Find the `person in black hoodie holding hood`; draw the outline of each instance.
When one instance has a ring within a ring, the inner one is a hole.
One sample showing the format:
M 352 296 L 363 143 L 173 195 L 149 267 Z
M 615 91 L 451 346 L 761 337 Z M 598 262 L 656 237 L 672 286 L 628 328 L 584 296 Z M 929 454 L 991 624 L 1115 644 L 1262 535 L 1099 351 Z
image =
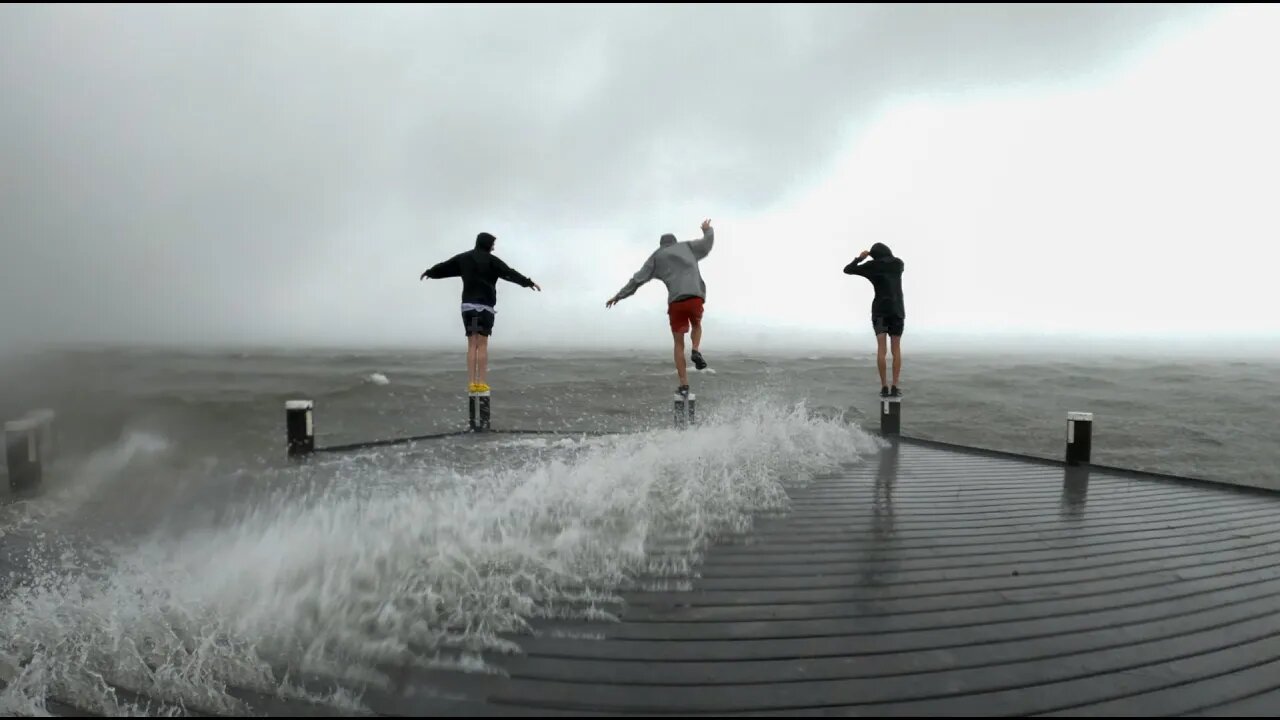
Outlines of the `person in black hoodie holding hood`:
M 474 249 L 459 254 L 428 269 L 422 273 L 420 280 L 461 277 L 463 281 L 461 314 L 468 341 L 468 360 L 469 392 L 488 392 L 490 387 L 486 384 L 488 339 L 493 330 L 496 312 L 497 280 L 502 279 L 540 292 L 541 288 L 532 280 L 511 268 L 492 252 L 497 238 L 486 232 L 477 235 Z
M 844 274 L 861 276 L 871 281 L 875 293 L 872 305 L 872 325 L 877 338 L 878 348 L 877 363 L 882 386 L 881 397 L 901 397 L 899 386 L 902 361 L 900 345 L 905 323 L 905 309 L 901 281 L 904 268 L 904 262 L 893 255 L 889 247 L 878 241 L 844 268 Z M 891 388 L 886 377 L 886 364 L 887 341 L 891 341 L 893 356 L 893 380 Z M 869 255 L 872 260 L 863 263 Z

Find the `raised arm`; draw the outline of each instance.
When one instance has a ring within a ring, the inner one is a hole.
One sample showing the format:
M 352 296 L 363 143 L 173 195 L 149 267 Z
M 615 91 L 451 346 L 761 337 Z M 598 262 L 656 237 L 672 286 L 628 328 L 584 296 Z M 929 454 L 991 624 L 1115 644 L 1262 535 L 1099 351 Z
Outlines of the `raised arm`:
M 865 277 L 869 275 L 870 264 L 866 265 L 861 265 L 862 261 L 866 259 L 870 253 L 864 250 L 858 257 L 844 268 L 843 273 L 850 275 L 859 275 Z
M 701 239 L 690 241 L 689 245 L 694 254 L 696 259 L 700 260 L 706 257 L 712 250 L 714 243 L 714 231 L 711 225 L 711 221 L 708 219 L 702 223 L 701 228 L 703 232 L 703 236 Z

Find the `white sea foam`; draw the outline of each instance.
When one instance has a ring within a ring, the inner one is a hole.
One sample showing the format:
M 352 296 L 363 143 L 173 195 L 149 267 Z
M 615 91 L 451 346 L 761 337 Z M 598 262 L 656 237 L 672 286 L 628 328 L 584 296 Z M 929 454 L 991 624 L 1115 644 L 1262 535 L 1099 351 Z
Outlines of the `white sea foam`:
M 14 529 L 73 515 L 92 497 L 121 478 L 140 463 L 154 462 L 170 450 L 170 442 L 161 435 L 140 431 L 129 431 L 117 441 L 100 448 L 73 466 L 54 464 L 49 470 L 53 477 L 47 493 L 32 499 L 12 504 L 0 510 L 0 525 Z
M 609 619 L 617 591 L 641 575 L 668 572 L 678 577 L 718 533 L 745 531 L 754 513 L 786 508 L 786 485 L 872 450 L 877 442 L 856 428 L 794 408 L 758 402 L 731 407 L 691 431 L 664 430 L 570 444 L 528 462 L 463 474 L 426 462 L 412 470 L 398 465 L 399 483 L 378 483 L 378 494 L 327 490 L 263 502 L 222 525 L 157 538 L 117 551 L 109 570 L 47 568 L 0 601 L 0 713 L 39 714 L 47 695 L 101 713 L 155 712 L 117 701 L 111 686 L 125 687 L 176 706 L 231 713 L 243 711 L 223 688 L 235 686 L 290 696 L 303 691 L 281 683 L 272 667 L 359 683 L 381 681 L 380 667 L 405 664 L 486 670 L 477 653 L 515 651 L 500 635 L 523 629 L 528 618 L 556 616 Z M 351 697 L 329 698 L 357 708 Z

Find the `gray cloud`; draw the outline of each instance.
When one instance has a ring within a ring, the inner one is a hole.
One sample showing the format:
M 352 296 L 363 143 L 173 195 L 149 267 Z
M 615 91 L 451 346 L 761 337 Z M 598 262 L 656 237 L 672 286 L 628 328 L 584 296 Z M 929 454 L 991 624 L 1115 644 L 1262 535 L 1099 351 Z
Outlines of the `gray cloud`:
M 812 175 L 853 130 L 896 97 L 1078 82 L 1140 50 L 1160 31 L 1204 11 L 1186 6 L 784 6 L 187 7 L 9 6 L 0 9 L 0 216 L 3 220 L 3 261 L 0 265 L 0 334 L 9 345 L 26 341 L 257 341 L 278 336 L 339 342 L 379 336 L 371 329 L 404 295 L 384 287 L 389 272 L 401 280 L 466 245 L 478 229 L 537 228 L 518 255 L 544 251 L 540 273 L 572 291 L 573 252 L 588 260 L 619 240 L 617 228 L 646 241 L 669 229 L 671 207 L 693 203 L 730 209 L 766 206 Z M 600 247 L 585 249 L 561 238 L 581 229 L 600 229 Z M 394 335 L 410 323 L 397 318 L 379 327 Z

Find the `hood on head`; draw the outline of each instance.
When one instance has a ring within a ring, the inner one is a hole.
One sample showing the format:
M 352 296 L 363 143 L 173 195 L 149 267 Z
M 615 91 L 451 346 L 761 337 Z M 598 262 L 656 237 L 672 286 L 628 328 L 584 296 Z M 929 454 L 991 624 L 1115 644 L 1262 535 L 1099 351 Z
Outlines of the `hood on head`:
M 491 252 L 494 246 L 496 237 L 486 232 L 482 232 L 477 235 L 475 245 L 475 249 Z
M 871 257 L 875 259 L 886 259 L 894 256 L 893 255 L 889 247 L 882 243 L 878 242 L 873 244 L 869 250 Z
M 676 235 L 669 233 L 662 235 L 660 239 L 660 247 L 666 247 L 675 244 L 677 241 Z

